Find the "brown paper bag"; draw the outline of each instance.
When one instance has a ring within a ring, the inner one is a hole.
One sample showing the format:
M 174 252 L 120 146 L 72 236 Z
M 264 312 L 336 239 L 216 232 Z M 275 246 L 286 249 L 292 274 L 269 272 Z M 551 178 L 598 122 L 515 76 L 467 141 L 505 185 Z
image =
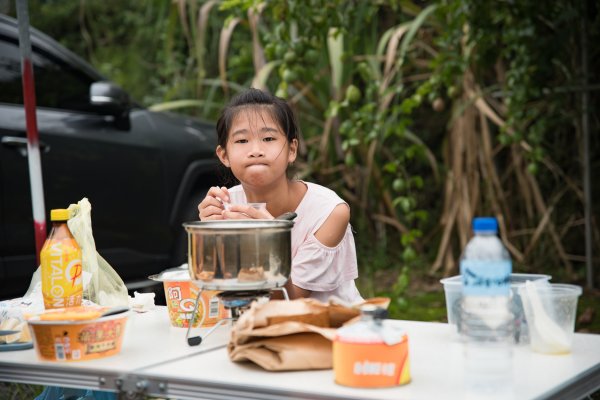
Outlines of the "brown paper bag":
M 332 341 L 335 336 L 336 329 L 360 315 L 359 307 L 350 307 L 337 304 L 325 304 L 313 299 L 300 299 L 291 301 L 275 300 L 261 304 L 254 302 L 248 310 L 234 323 L 228 348 L 229 358 L 234 362 L 251 361 L 270 371 L 322 369 L 332 369 Z

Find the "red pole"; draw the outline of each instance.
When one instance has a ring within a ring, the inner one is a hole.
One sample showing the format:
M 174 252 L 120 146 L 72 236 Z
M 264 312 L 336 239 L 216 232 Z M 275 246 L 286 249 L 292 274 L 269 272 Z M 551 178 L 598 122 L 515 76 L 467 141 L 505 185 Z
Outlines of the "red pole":
M 28 145 L 27 143 L 29 173 L 32 202 L 37 265 L 40 265 L 40 252 L 46 238 L 46 229 L 45 210 L 43 186 L 43 181 L 41 169 L 41 161 L 39 147 L 39 138 L 37 126 L 36 111 L 36 101 L 33 68 L 31 58 L 31 48 L 29 28 L 29 20 L 27 0 L 16 0 L 16 6 L 18 19 L 19 33 L 19 40 L 21 56 L 22 81 Z

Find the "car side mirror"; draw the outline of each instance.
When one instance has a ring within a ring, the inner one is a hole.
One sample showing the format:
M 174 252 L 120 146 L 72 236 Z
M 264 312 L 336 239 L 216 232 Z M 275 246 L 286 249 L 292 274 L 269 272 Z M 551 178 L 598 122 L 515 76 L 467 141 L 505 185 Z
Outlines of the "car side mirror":
M 131 102 L 128 94 L 121 88 L 111 82 L 103 81 L 92 83 L 90 87 L 90 103 L 102 112 L 113 116 L 117 128 L 126 130 L 130 129 L 130 124 L 129 113 L 131 106 Z

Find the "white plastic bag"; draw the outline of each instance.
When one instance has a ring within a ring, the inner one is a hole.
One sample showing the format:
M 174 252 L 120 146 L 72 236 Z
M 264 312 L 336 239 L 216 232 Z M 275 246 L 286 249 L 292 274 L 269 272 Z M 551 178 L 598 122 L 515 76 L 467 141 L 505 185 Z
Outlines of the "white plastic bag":
M 84 198 L 76 204 L 72 204 L 68 207 L 70 218 L 67 223 L 70 230 L 82 250 L 82 262 L 84 278 L 83 287 L 83 298 L 103 306 L 129 306 L 129 298 L 127 289 L 122 279 L 110 265 L 96 250 L 91 224 L 91 205 L 87 198 Z M 25 298 L 31 296 L 41 288 L 41 271 L 39 267 L 33 277 Z

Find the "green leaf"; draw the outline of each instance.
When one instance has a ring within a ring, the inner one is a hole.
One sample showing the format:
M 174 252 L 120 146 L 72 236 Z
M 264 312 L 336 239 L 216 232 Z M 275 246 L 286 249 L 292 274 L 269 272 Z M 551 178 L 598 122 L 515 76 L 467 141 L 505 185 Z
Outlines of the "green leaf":
M 420 176 L 413 176 L 411 180 L 412 180 L 412 185 L 416 188 L 421 189 L 423 186 L 423 178 Z
M 252 87 L 260 89 L 266 89 L 266 84 L 269 77 L 271 73 L 275 67 L 281 64 L 281 61 L 275 60 L 277 61 L 272 61 L 265 64 L 258 72 L 255 76 L 252 82 Z
M 393 182 L 392 186 L 393 188 L 396 192 L 400 192 L 404 190 L 406 187 L 406 183 L 403 179 L 399 178 L 396 178 Z
M 412 247 L 408 246 L 410 247 L 406 247 L 402 253 L 402 257 L 403 261 L 408 262 L 414 261 L 416 258 L 416 254 L 415 250 Z
M 333 101 L 330 101 L 328 110 L 326 112 L 326 117 L 336 117 L 338 114 L 340 107 L 340 103 L 336 101 L 332 100 Z
M 349 85 L 346 90 L 346 95 L 345 97 L 348 102 L 352 103 L 356 103 L 360 100 L 362 95 L 360 89 L 354 85 Z
M 352 152 L 350 152 L 346 154 L 345 159 L 345 164 L 350 167 L 353 167 L 355 164 L 355 158 Z
M 342 58 L 344 43 L 344 36 L 339 28 L 335 27 L 331 27 L 328 32 L 327 39 L 327 43 L 329 54 L 329 58 L 331 70 L 331 78 L 334 91 L 338 96 L 341 92 L 343 73 L 343 63 Z
M 403 294 L 409 286 L 409 282 L 408 269 L 404 267 L 398 277 L 394 285 L 394 292 L 398 294 Z
M 384 171 L 392 173 L 396 173 L 396 172 L 398 168 L 397 164 L 394 162 L 389 162 L 385 164 L 384 163 L 383 169 Z
M 403 38 L 400 46 L 399 57 L 399 65 L 402 65 L 404 59 L 408 50 L 409 46 L 416 34 L 418 30 L 430 14 L 432 14 L 437 8 L 437 4 L 432 4 L 421 11 L 419 14 L 412 22 L 409 29 Z

